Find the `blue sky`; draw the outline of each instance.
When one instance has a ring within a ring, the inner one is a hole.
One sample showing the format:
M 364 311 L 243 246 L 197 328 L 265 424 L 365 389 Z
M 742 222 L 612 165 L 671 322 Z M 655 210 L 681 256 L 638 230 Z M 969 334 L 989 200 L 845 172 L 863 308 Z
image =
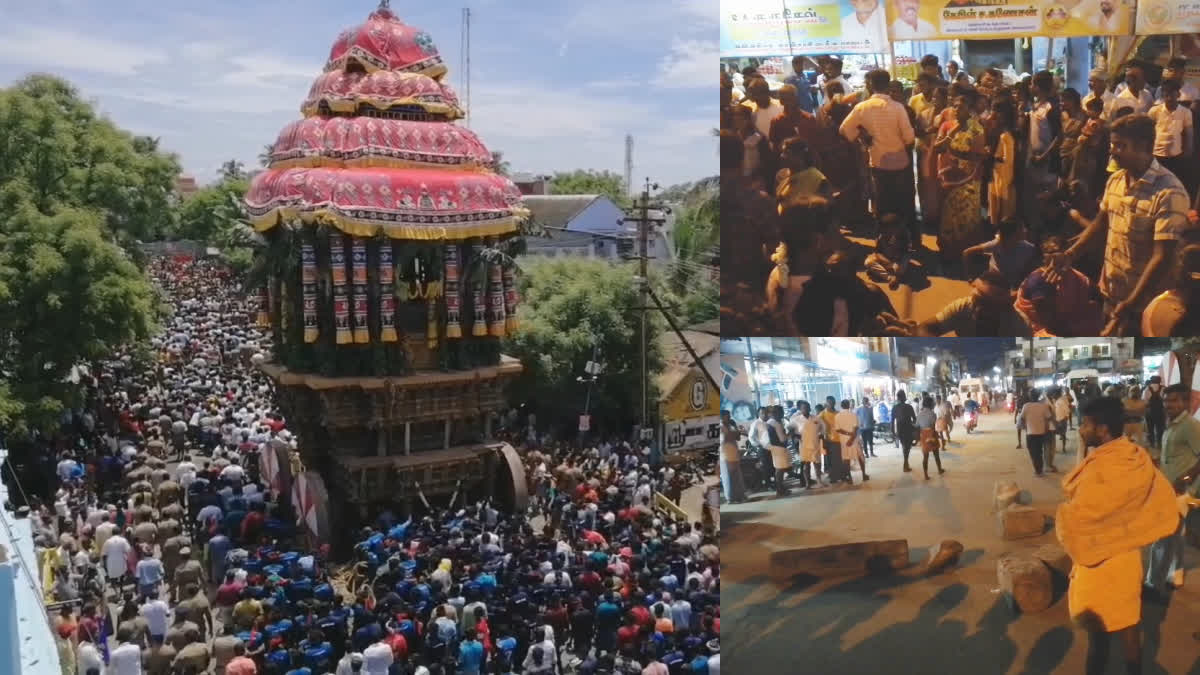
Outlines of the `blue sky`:
M 623 172 L 625 133 L 635 135 L 635 185 L 648 176 L 664 185 L 717 174 L 718 150 L 713 136 L 719 0 L 673 0 L 669 2 L 550 0 L 470 0 L 445 4 L 392 1 L 392 9 L 402 20 L 430 32 L 450 69 L 447 81 L 461 94 L 460 41 L 461 7 L 473 9 L 471 124 L 491 149 L 503 151 L 514 170 L 548 172 L 584 167 Z M 67 78 L 117 124 L 136 133 L 162 137 L 163 147 L 179 154 L 185 170 L 204 182 L 212 179 L 224 159 L 237 158 L 254 168 L 260 151 L 286 123 L 299 117 L 299 106 L 340 30 L 363 22 L 378 0 L 294 1 L 68 0 L 0 0 L 0 84 L 6 85 L 31 72 L 49 72 Z

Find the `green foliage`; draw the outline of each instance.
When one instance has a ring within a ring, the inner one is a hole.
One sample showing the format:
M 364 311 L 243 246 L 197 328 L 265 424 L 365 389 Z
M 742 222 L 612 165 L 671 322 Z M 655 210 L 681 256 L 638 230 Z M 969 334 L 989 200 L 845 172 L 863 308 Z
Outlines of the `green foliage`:
M 22 183 L 37 210 L 48 216 L 63 208 L 80 207 L 99 212 L 102 234 L 130 247 L 134 241 L 158 239 L 171 224 L 174 183 L 181 169 L 175 156 L 158 151 L 158 139 L 135 136 L 116 127 L 110 120 L 98 116 L 90 103 L 80 98 L 77 91 L 65 81 L 49 75 L 31 75 L 7 89 L 0 90 L 0 186 Z
M 241 161 L 234 159 L 230 159 L 223 163 L 220 172 L 220 177 L 222 182 L 239 181 L 247 179 L 247 174 Z
M 615 265 L 602 261 L 550 260 L 528 263 L 519 283 L 522 301 L 519 314 L 522 329 L 505 341 L 504 352 L 520 358 L 526 370 L 509 391 L 512 402 L 529 404 L 537 410 L 540 419 L 569 425 L 559 431 L 573 431 L 575 418 L 583 411 L 587 386 L 577 380 L 593 352 L 593 340 L 598 343 L 605 370 L 595 384 L 591 399 L 591 412 L 605 428 L 625 432 L 638 420 L 641 406 L 639 296 L 632 279 L 636 271 L 631 264 Z M 661 316 L 649 312 L 647 336 L 649 348 L 648 369 L 650 376 L 649 406 L 652 416 L 657 396 L 653 380 L 664 362 L 656 340 L 663 327 Z
M 30 199 L 14 199 L 6 192 L 6 208 L 0 215 L 0 318 L 0 345 L 6 345 L 0 356 L 0 417 L 19 417 L 30 429 L 50 425 L 61 408 L 74 402 L 77 388 L 63 380 L 74 365 L 90 363 L 109 356 L 116 349 L 148 338 L 156 326 L 157 296 L 143 274 L 120 247 L 105 238 L 104 218 L 94 210 L 63 208 L 53 215 L 42 214 Z
M 0 92 L 0 426 L 12 428 L 18 438 L 36 429 L 51 430 L 64 408 L 77 403 L 78 387 L 64 380 L 74 366 L 91 363 L 150 336 L 160 310 L 159 298 L 135 261 L 137 240 L 155 240 L 173 228 L 174 182 L 180 170 L 176 157 L 159 151 L 159 139 L 132 135 L 96 113 L 68 82 L 48 75 L 32 75 Z
M 596 194 L 607 195 L 620 207 L 627 208 L 631 205 L 624 182 L 623 176 L 609 171 L 583 170 L 576 170 L 569 172 L 559 172 L 554 175 L 549 185 L 551 194 L 559 195 Z
M 682 321 L 686 324 L 717 318 L 719 313 L 719 287 L 712 274 L 719 259 L 720 234 L 719 223 L 719 191 L 716 185 L 706 186 L 702 183 L 685 191 L 681 198 L 682 205 L 679 209 L 671 235 L 676 258 L 670 263 L 664 280 L 666 289 L 673 298 Z
M 511 168 L 510 163 L 504 159 L 502 151 L 492 151 L 492 170 L 498 174 L 504 176 L 509 176 Z
M 200 189 L 180 204 L 176 228 L 172 233 L 174 238 L 195 240 L 216 246 L 229 243 L 229 240 L 245 221 L 245 214 L 242 200 L 249 186 L 245 179 L 224 179 L 214 185 Z

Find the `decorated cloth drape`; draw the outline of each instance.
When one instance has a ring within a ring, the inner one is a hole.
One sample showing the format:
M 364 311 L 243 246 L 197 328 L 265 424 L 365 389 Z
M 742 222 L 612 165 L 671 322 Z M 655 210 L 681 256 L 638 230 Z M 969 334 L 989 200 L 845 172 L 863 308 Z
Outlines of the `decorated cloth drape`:
M 477 337 L 488 335 L 486 316 L 486 301 L 483 286 L 484 281 L 477 279 L 472 282 L 473 317 L 472 335 Z M 471 266 L 477 270 L 481 264 L 482 245 L 474 243 L 471 247 Z
M 367 262 L 366 242 L 361 237 L 351 237 L 351 243 L 353 294 L 352 302 L 353 306 L 353 328 L 354 342 L 359 344 L 368 343 L 370 339 L 368 324 Z
M 462 337 L 461 318 L 461 292 L 459 286 L 459 273 L 460 261 L 459 248 L 457 244 L 449 244 L 445 248 L 444 272 L 443 276 L 446 311 L 446 338 L 455 339 Z
M 384 241 L 380 244 L 378 270 L 378 288 L 380 301 L 381 335 L 381 342 L 396 342 L 398 338 L 396 328 L 396 303 L 394 287 L 394 271 L 391 241 Z
M 257 305 L 255 323 L 258 328 L 266 328 L 270 326 L 269 315 L 269 302 L 268 289 L 266 283 L 259 288 L 257 296 Z
M 427 300 L 427 343 L 430 350 L 436 349 L 438 342 L 437 309 L 437 300 L 432 297 Z
M 489 297 L 489 333 L 495 337 L 504 337 L 506 327 L 506 316 L 501 264 L 491 263 L 488 271 Z
M 344 236 L 339 233 L 330 233 L 329 238 L 334 305 L 336 345 L 348 344 L 353 342 L 353 337 L 350 326 L 350 311 L 346 272 L 346 257 Z
M 515 284 L 515 271 L 510 267 L 504 267 L 502 274 L 502 281 L 504 293 L 504 297 L 506 320 L 506 328 L 509 335 L 514 334 L 519 327 L 519 321 L 517 317 L 517 312 L 518 296 Z
M 318 339 L 319 333 L 317 314 L 317 269 L 315 245 L 305 242 L 301 247 L 301 259 L 303 298 L 304 343 L 314 343 Z

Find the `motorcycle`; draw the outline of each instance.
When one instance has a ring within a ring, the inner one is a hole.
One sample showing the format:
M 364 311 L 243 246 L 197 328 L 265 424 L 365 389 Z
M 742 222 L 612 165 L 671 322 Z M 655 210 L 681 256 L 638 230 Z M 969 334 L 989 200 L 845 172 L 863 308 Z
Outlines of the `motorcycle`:
M 969 434 L 976 428 L 978 419 L 978 413 L 975 411 L 968 411 L 964 413 L 965 415 L 965 422 L 966 432 Z

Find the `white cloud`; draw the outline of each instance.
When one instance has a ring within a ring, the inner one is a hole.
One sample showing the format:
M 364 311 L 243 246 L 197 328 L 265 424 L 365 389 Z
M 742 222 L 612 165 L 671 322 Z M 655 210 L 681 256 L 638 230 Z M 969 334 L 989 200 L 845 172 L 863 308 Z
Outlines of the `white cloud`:
M 135 75 L 146 66 L 164 63 L 168 60 L 165 50 L 132 43 L 112 40 L 67 29 L 40 27 L 21 27 L 11 24 L 0 33 L 0 63 L 26 66 L 44 70 L 59 69 L 124 76 Z
M 235 56 L 229 59 L 234 69 L 222 75 L 219 81 L 223 84 L 248 87 L 267 87 L 293 90 L 298 81 L 310 83 L 320 74 L 323 64 L 315 62 L 296 62 L 284 61 L 270 55 L 260 54 L 242 56 Z
M 670 53 L 663 57 L 658 64 L 657 72 L 652 82 L 655 86 L 671 89 L 704 88 L 714 88 L 716 67 L 719 49 L 717 41 L 691 40 L 677 38 L 673 40 Z

